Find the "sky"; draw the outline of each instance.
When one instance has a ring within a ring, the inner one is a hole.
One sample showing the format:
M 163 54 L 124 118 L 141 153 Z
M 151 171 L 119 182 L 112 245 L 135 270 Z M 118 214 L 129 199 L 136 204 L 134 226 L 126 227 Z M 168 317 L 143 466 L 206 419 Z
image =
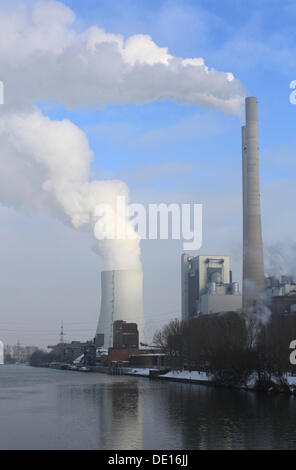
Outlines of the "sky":
M 74 230 L 76 214 L 68 214 L 60 192 L 69 181 L 53 188 L 63 211 L 62 217 L 51 201 L 39 200 L 40 194 L 32 190 L 41 172 L 32 173 L 29 161 L 20 168 L 22 156 L 53 141 L 44 130 L 37 147 L 35 134 L 29 142 L 22 140 L 18 148 L 15 143 L 17 122 L 13 119 L 21 113 L 31 113 L 31 105 L 38 108 L 37 118 L 47 126 L 46 117 L 54 122 L 66 119 L 76 126 L 61 125 L 59 129 L 87 155 L 91 149 L 90 180 L 121 180 L 128 186 L 131 201 L 145 204 L 167 202 L 203 204 L 203 246 L 196 254 L 230 255 L 234 280 L 241 282 L 242 213 L 241 200 L 241 129 L 243 118 L 235 100 L 228 106 L 230 95 L 258 97 L 260 177 L 266 274 L 296 274 L 295 211 L 295 128 L 296 106 L 290 103 L 290 82 L 296 78 L 295 34 L 296 3 L 288 0 L 234 1 L 91 0 L 63 0 L 64 10 L 58 2 L 49 2 L 64 20 L 55 28 L 49 24 L 57 18 L 34 9 L 37 29 L 24 21 L 36 6 L 36 1 L 0 0 L 0 23 L 3 24 L 0 51 L 0 76 L 7 92 L 5 106 L 0 107 L 1 170 L 0 185 L 0 335 L 3 342 L 45 346 L 58 341 L 61 321 L 68 341 L 94 337 L 99 312 L 100 300 L 100 273 L 104 269 L 103 260 L 94 247 L 95 241 L 86 230 Z M 141 257 L 144 276 L 144 313 L 151 333 L 171 319 L 180 315 L 180 264 L 182 241 L 142 240 Z M 98 65 L 89 61 L 83 70 L 84 47 L 79 43 L 60 59 L 65 63 L 63 86 L 57 84 L 54 57 L 59 56 L 61 44 L 65 47 L 94 25 L 125 41 L 136 35 L 148 35 L 157 46 L 157 60 L 166 61 L 167 55 L 172 56 L 179 75 L 176 84 L 164 65 L 147 64 L 144 72 L 133 65 L 133 49 L 125 59 L 132 70 L 126 83 L 116 82 L 116 76 L 121 74 L 112 44 L 102 52 L 103 62 Z M 213 75 L 205 85 L 202 76 L 189 76 L 190 68 L 180 65 L 180 59 L 202 58 Z M 18 34 L 23 40 L 23 50 L 17 46 L 15 18 L 21 18 Z M 101 73 L 96 67 L 107 68 L 98 86 L 92 74 Z M 25 187 L 19 171 L 30 174 L 30 186 Z M 195 83 L 204 90 L 201 98 L 195 92 Z M 231 73 L 236 79 L 227 83 L 226 73 Z M 37 45 L 44 48 L 38 57 Z M 46 76 L 46 85 L 40 85 Z M 91 105 L 97 99 L 99 105 Z

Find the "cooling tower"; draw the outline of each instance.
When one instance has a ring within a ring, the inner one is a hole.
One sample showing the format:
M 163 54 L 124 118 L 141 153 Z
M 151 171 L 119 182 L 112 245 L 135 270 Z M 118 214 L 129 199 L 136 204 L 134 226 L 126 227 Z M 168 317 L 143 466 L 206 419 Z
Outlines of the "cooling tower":
M 139 334 L 139 340 L 143 341 L 144 318 L 143 311 L 143 275 L 142 271 L 134 270 L 114 270 L 112 271 L 103 271 L 101 274 L 101 307 L 96 339 L 97 345 L 107 349 L 113 345 L 113 321 L 120 320 L 133 323 L 137 323 Z
M 248 97 L 245 102 L 246 106 L 246 124 L 242 129 L 242 158 L 243 162 L 242 166 L 243 172 L 243 307 L 246 309 L 254 304 L 259 295 L 264 292 L 264 277 L 263 256 L 262 235 L 261 220 L 260 197 L 258 159 L 258 133 L 257 110 L 257 99 L 254 97 Z

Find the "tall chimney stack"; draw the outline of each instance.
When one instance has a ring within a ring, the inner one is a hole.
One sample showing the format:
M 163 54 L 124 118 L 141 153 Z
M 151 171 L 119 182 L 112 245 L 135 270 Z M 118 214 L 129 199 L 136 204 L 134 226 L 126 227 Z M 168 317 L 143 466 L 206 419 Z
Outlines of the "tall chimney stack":
M 259 181 L 258 156 L 258 133 L 257 110 L 257 99 L 254 97 L 249 97 L 245 99 L 246 117 L 246 124 L 242 129 L 242 158 L 243 180 L 243 306 L 244 310 L 252 306 L 258 297 L 264 290 L 264 278 L 263 255 L 261 217 Z

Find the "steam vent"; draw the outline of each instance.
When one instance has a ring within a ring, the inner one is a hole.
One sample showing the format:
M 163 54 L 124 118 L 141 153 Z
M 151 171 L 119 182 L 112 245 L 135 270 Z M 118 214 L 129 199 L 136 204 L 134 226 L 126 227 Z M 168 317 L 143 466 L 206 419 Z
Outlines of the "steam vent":
M 243 309 L 246 310 L 252 306 L 260 294 L 264 292 L 264 278 L 263 255 L 261 217 L 258 158 L 258 131 L 257 108 L 257 99 L 254 97 L 249 97 L 245 99 L 246 119 L 246 125 L 242 127 L 242 163 L 243 185 Z

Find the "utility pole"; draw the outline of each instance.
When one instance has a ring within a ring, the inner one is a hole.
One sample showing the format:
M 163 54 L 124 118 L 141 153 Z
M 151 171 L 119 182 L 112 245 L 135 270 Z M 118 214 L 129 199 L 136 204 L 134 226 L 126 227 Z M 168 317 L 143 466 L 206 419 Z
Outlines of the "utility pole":
M 16 351 L 17 361 L 19 364 L 20 360 L 20 355 L 21 357 L 20 353 L 21 349 L 20 342 L 18 339 L 17 344 Z
M 64 341 L 64 334 L 63 321 L 61 322 L 60 337 L 60 343 L 62 343 L 63 345 Z

